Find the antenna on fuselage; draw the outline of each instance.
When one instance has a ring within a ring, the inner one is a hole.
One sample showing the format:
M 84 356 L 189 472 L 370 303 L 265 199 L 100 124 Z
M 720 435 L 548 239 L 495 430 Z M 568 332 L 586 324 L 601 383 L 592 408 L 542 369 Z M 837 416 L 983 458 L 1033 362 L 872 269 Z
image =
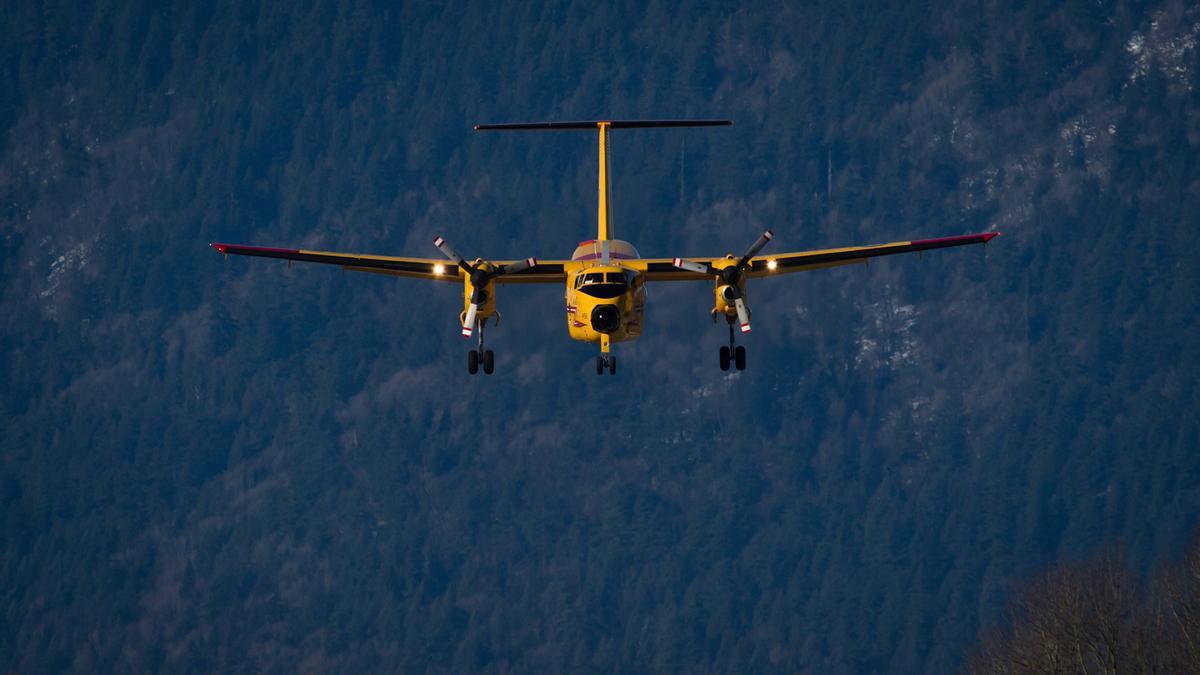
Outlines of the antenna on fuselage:
M 731 120 L 623 120 L 605 121 L 588 121 L 479 124 L 474 127 L 476 131 L 518 131 L 541 130 L 545 131 L 568 130 L 597 130 L 599 135 L 598 204 L 598 233 L 597 240 L 600 244 L 603 264 L 607 265 L 609 260 L 609 249 L 607 242 L 613 238 L 611 211 L 611 190 L 609 152 L 609 131 L 615 129 L 667 128 L 726 126 L 733 125 Z

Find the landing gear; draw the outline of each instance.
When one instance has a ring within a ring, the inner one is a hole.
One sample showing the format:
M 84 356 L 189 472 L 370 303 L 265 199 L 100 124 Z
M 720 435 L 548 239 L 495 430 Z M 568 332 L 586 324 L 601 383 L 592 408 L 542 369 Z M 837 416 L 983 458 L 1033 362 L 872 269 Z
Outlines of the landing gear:
M 491 375 L 494 371 L 494 355 L 492 350 L 486 350 L 480 351 L 472 350 L 468 352 L 468 372 L 473 375 L 477 373 L 481 365 L 484 373 Z
M 602 334 L 600 342 L 601 348 L 601 353 L 596 360 L 596 369 L 597 375 L 601 375 L 607 369 L 610 374 L 615 375 L 616 371 L 616 360 L 615 355 L 611 353 L 611 337 L 607 334 Z
M 481 364 L 484 373 L 491 375 L 494 371 L 494 355 L 491 349 L 484 349 L 484 320 L 477 323 L 478 337 L 478 350 L 472 350 L 468 352 L 467 367 L 469 374 L 477 374 Z
M 746 365 L 746 351 L 744 347 L 739 345 L 735 345 L 735 340 L 734 317 L 727 317 L 727 321 L 729 328 L 729 346 L 720 346 L 719 359 L 719 364 L 722 371 L 729 371 L 731 362 L 738 371 L 744 370 Z
M 616 360 L 615 355 L 609 354 L 596 357 L 596 371 L 597 375 L 602 375 L 607 370 L 610 374 L 615 375 L 616 371 Z

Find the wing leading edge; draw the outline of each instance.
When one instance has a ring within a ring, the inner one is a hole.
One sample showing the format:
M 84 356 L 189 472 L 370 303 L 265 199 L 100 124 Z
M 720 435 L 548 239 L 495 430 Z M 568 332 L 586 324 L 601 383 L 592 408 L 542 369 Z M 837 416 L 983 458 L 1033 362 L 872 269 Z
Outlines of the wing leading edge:
M 834 267 L 845 265 L 866 263 L 870 258 L 974 244 L 985 244 L 1000 234 L 999 231 L 920 240 L 894 242 L 885 244 L 753 256 L 745 275 L 755 278 Z M 654 281 L 712 280 L 710 275 L 682 269 L 675 266 L 672 259 L 640 259 L 633 261 L 622 261 L 632 267 L 645 270 L 647 280 Z M 718 265 L 727 259 L 723 257 L 708 257 L 704 258 L 688 257 L 690 261 Z
M 337 265 L 346 270 L 368 272 L 439 281 L 462 282 L 464 277 L 461 269 L 443 259 L 410 258 L 362 254 L 252 246 L 212 242 L 211 247 L 222 254 L 272 258 L 294 261 Z M 527 270 L 497 278 L 496 283 L 545 283 L 564 282 L 566 277 L 564 266 L 565 261 L 538 261 L 537 265 Z M 499 267 L 512 264 L 518 261 L 494 261 Z
M 416 258 L 253 246 L 212 242 L 211 247 L 223 254 L 272 258 L 294 261 L 337 265 L 347 270 L 440 281 L 460 282 L 464 279 L 461 269 L 443 259 Z M 1001 233 L 983 233 L 882 244 L 755 256 L 750 263 L 745 275 L 755 278 L 855 264 L 866 263 L 870 258 L 974 244 L 985 244 Z M 648 281 L 672 281 L 711 280 L 711 276 L 674 267 L 673 259 L 640 258 L 620 261 L 622 266 L 644 272 Z M 539 261 L 536 266 L 522 272 L 498 277 L 496 283 L 564 283 L 569 269 L 579 266 L 579 261 L 554 260 Z M 694 258 L 690 261 L 719 265 L 725 261 L 724 257 Z M 494 261 L 496 265 L 505 266 L 518 261 Z

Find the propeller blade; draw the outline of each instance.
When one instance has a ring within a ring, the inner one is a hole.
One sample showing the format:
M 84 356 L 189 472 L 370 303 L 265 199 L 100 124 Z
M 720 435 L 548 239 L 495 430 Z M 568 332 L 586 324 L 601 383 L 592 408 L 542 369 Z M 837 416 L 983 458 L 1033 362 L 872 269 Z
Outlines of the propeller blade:
M 517 274 L 523 272 L 536 266 L 537 262 L 535 258 L 527 258 L 527 259 L 510 264 L 504 267 L 500 273 L 501 274 Z
M 734 302 L 740 325 L 740 329 L 742 333 L 749 333 L 751 329 L 749 311 L 742 297 L 737 297 Z
M 747 251 L 738 263 L 738 267 L 744 267 L 749 261 L 754 256 L 764 247 L 770 242 L 774 235 L 772 230 L 767 229 Z
M 472 267 L 466 263 L 464 259 L 460 256 L 451 248 L 443 237 L 439 236 L 434 239 L 434 245 L 449 259 L 469 274 L 473 271 Z
M 709 265 L 686 260 L 679 258 L 674 258 L 673 265 L 678 268 L 688 271 L 704 274 L 711 274 L 714 272 Z
M 475 324 L 478 307 L 476 303 L 472 302 L 469 306 L 462 327 L 462 333 L 463 337 L 468 338 L 472 336 Z

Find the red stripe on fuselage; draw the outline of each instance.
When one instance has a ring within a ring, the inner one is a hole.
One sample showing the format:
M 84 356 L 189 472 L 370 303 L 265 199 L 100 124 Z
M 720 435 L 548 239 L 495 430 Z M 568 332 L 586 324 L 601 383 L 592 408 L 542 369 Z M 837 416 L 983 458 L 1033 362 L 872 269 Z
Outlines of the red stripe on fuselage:
M 589 254 L 572 259 L 574 260 L 593 260 L 602 258 L 604 254 Z M 636 259 L 634 256 L 626 255 L 610 251 L 609 258 L 614 259 Z

